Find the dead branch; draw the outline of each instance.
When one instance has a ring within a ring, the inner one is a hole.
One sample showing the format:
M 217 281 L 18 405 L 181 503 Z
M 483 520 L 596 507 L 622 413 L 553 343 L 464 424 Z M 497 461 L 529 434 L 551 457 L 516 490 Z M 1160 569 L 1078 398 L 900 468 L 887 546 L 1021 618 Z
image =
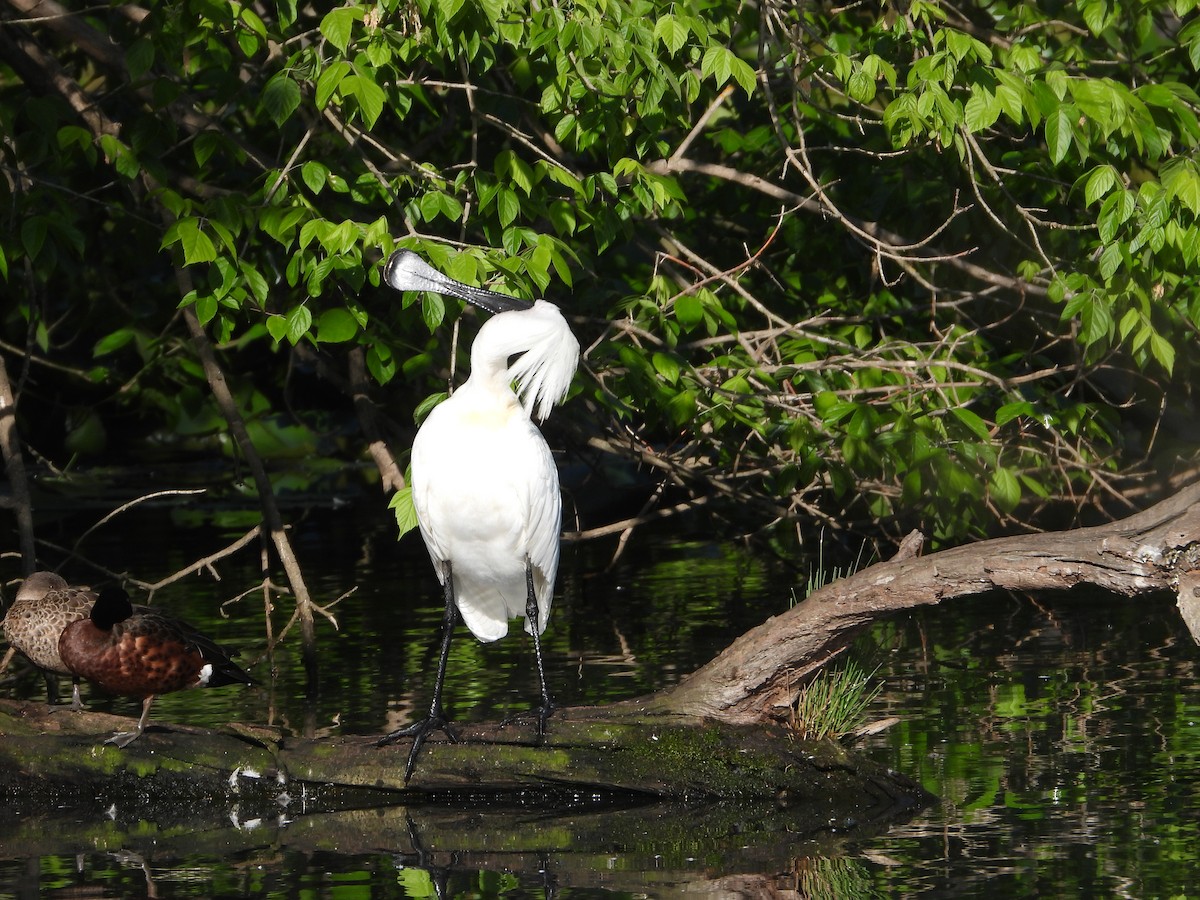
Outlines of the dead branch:
M 36 569 L 36 558 L 32 514 L 32 508 L 20 439 L 16 425 L 16 403 L 4 360 L 0 355 L 0 453 L 3 457 L 12 491 L 12 501 L 17 522 L 23 572 L 27 574 Z

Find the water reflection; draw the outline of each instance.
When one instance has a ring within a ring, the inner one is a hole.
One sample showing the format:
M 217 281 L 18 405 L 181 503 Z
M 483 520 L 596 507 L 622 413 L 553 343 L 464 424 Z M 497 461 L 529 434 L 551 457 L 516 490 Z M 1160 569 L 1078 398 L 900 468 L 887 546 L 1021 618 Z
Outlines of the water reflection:
M 1088 591 L 1038 599 L 991 597 L 951 616 L 944 609 L 921 612 L 904 625 L 876 628 L 874 639 L 895 647 L 883 670 L 889 683 L 877 707 L 902 718 L 901 726 L 872 740 L 873 752 L 938 792 L 944 804 L 911 824 L 893 829 L 886 843 L 874 844 L 894 862 L 878 871 L 880 885 L 944 895 L 986 891 L 1011 896 L 1176 896 L 1188 893 L 1200 872 L 1194 851 L 1200 818 L 1194 799 L 1200 778 L 1200 708 L 1193 674 L 1197 652 L 1168 599 L 1128 601 Z
M 680 824 L 676 837 L 570 853 L 572 838 L 601 832 L 614 813 L 491 819 L 474 812 L 464 819 L 478 845 L 442 845 L 420 811 L 377 810 L 216 823 L 199 832 L 87 817 L 67 825 L 0 815 L 0 896 L 67 895 L 313 897 L 546 897 L 651 896 L 862 896 L 995 894 L 999 896 L 1166 896 L 1187 894 L 1200 876 L 1194 852 L 1200 828 L 1200 691 L 1192 678 L 1197 652 L 1168 602 L 1132 601 L 1080 594 L 1037 599 L 998 596 L 927 610 L 873 627 L 853 651 L 886 682 L 872 712 L 901 722 L 864 743 L 870 754 L 944 798 L 942 805 L 883 833 L 821 831 L 786 835 L 753 811 L 737 811 L 701 834 L 691 813 L 651 809 L 643 814 Z M 429 703 L 442 601 L 423 548 L 414 535 L 399 546 L 380 503 L 320 510 L 297 524 L 293 537 L 316 601 L 333 605 L 339 629 L 320 622 L 321 691 L 309 698 L 294 641 L 264 659 L 262 594 L 251 594 L 219 613 L 219 605 L 260 581 L 257 549 L 216 565 L 221 581 L 198 575 L 163 591 L 157 601 L 234 647 L 264 687 L 170 694 L 156 703 L 156 721 L 210 726 L 233 720 L 271 724 L 301 735 L 382 734 Z M 787 608 L 793 587 L 807 578 L 741 546 L 642 531 L 610 569 L 611 544 L 565 548 L 559 597 L 545 644 L 551 688 L 563 704 L 597 703 L 634 696 L 672 683 L 748 627 Z M 198 518 L 189 507 L 164 505 L 123 518 L 120 531 L 94 534 L 82 550 L 152 582 L 244 533 L 245 517 Z M 516 630 L 497 645 L 457 640 L 447 681 L 446 710 L 460 720 L 479 721 L 528 707 L 538 696 L 530 645 Z M 4 677 L 4 696 L 40 698 L 41 679 L 22 668 Z M 93 522 L 63 518 L 59 535 L 43 523 L 42 535 L 65 547 Z M 91 695 L 92 707 L 136 717 L 136 702 Z M 286 599 L 270 614 L 276 632 L 287 622 Z M 95 577 L 80 565 L 63 572 L 81 581 Z M 527 844 L 503 852 L 504 841 L 531 834 Z M 4 577 L 16 577 L 16 561 L 2 559 Z

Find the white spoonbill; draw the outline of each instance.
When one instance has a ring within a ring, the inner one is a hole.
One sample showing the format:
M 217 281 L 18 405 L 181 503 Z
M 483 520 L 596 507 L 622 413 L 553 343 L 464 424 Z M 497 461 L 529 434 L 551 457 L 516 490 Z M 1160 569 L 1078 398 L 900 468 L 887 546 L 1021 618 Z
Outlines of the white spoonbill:
M 471 349 L 471 368 L 467 381 L 429 414 L 414 440 L 411 455 L 412 494 L 419 527 L 444 592 L 443 633 L 433 698 L 427 718 L 383 737 L 381 745 L 413 737 L 404 780 L 410 778 L 420 748 L 431 731 L 441 730 L 453 741 L 457 739 L 443 711 L 441 700 L 450 643 L 459 614 L 475 637 L 487 643 L 506 636 L 510 619 L 523 616 L 525 630 L 532 636 L 542 697 L 536 713 L 539 738 L 553 709 L 545 675 L 539 638 L 548 621 L 559 557 L 561 501 L 557 471 L 549 447 L 530 416 L 543 421 L 568 392 L 578 362 L 579 345 L 556 305 L 544 300 L 531 302 L 467 285 L 446 277 L 409 250 L 398 250 L 386 261 L 383 274 L 386 284 L 399 291 L 429 291 L 456 297 L 495 315 L 482 324 Z

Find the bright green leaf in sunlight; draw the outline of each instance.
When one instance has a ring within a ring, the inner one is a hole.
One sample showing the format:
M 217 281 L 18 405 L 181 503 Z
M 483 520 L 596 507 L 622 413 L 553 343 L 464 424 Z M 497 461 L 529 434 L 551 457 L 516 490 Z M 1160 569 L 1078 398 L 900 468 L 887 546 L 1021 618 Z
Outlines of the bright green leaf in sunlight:
M 335 308 L 324 311 L 319 318 L 317 324 L 317 340 L 322 343 L 338 343 L 350 340 L 357 334 L 359 326 L 355 318 L 346 308 Z
M 1160 180 L 1168 195 L 1176 199 L 1196 217 L 1200 217 L 1200 167 L 1191 157 L 1177 156 L 1163 164 L 1160 170 Z
M 1118 175 L 1114 167 L 1109 164 L 1103 164 L 1095 167 L 1088 175 L 1084 190 L 1085 202 L 1089 207 L 1098 200 L 1106 196 L 1118 182 Z
M 307 335 L 312 323 L 312 314 L 307 306 L 301 305 L 292 309 L 286 316 L 287 324 L 287 338 L 292 344 L 296 344 Z
M 1045 124 L 1045 137 L 1052 163 L 1059 164 L 1064 160 L 1072 142 L 1072 111 L 1069 105 L 1064 104 L 1058 106 L 1047 118 Z
M 300 177 L 313 193 L 320 193 L 325 185 L 325 179 L 329 177 L 329 167 L 322 163 L 315 160 L 310 160 L 300 167 Z
M 216 251 L 212 241 L 201 227 L 199 219 L 193 218 L 176 220 L 175 228 L 180 246 L 183 251 L 185 264 L 189 265 L 206 262 L 210 262 L 216 259 Z
M 675 316 L 681 325 L 689 329 L 699 323 L 703 317 L 703 307 L 700 300 L 692 295 L 682 295 L 675 300 L 674 307 Z
M 422 317 L 431 335 L 440 326 L 445 317 L 445 304 L 440 295 L 432 293 L 426 293 L 422 296 L 421 305 L 421 311 Z
M 393 510 L 398 528 L 398 538 L 403 536 L 410 531 L 418 527 L 418 522 L 412 497 L 411 485 L 407 485 L 396 491 L 389 503 L 389 508 Z
M 992 126 L 999 117 L 1002 110 L 1001 103 L 994 93 L 980 85 L 972 85 L 971 94 L 964 108 L 965 126 L 972 133 L 980 132 Z
M 1169 375 L 1173 371 L 1175 363 L 1176 353 L 1174 346 L 1157 331 L 1151 331 L 1149 338 L 1150 350 L 1153 357 Z
M 342 80 L 348 76 L 352 70 L 351 64 L 344 60 L 340 60 L 323 68 L 317 79 L 315 95 L 315 101 L 318 109 L 323 109 L 341 85 Z
M 343 95 L 351 95 L 356 99 L 364 124 L 369 128 L 373 128 L 383 110 L 386 98 L 384 90 L 371 79 L 363 75 L 356 74 L 345 77 L 339 85 Z
M 448 396 L 445 392 L 439 392 L 431 395 L 417 405 L 413 413 L 413 419 L 415 424 L 420 425 L 432 410 Z
M 208 324 L 216 315 L 218 308 L 218 301 L 216 297 L 210 293 L 197 296 L 195 300 L 194 307 L 199 324 L 203 326 Z
M 354 22 L 363 18 L 364 13 L 363 9 L 347 6 L 343 6 L 334 9 L 325 15 L 320 24 L 320 30 L 323 36 L 340 51 L 345 53 L 350 40 Z
M 701 61 L 701 77 L 714 80 L 717 86 L 721 87 L 732 78 L 749 94 L 753 93 L 757 78 L 753 68 L 730 50 L 722 45 L 712 45 L 705 52 Z
M 657 19 L 654 30 L 654 37 L 662 42 L 669 52 L 673 55 L 683 48 L 687 40 L 689 32 L 686 26 L 675 16 L 671 14 L 664 14 Z
M 287 336 L 287 318 L 281 315 L 271 315 L 266 320 L 266 327 L 269 334 L 276 343 L 280 342 Z
M 657 352 L 652 355 L 652 363 L 657 373 L 670 384 L 674 385 L 678 382 L 681 369 L 678 359 L 671 355 L 663 353 Z

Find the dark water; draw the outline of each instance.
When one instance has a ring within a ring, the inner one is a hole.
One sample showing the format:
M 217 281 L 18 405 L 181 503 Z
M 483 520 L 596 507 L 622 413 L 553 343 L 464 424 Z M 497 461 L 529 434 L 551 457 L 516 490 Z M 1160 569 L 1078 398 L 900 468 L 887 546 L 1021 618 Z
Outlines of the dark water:
M 1196 851 L 1200 813 L 1200 699 L 1192 675 L 1198 653 L 1167 600 L 1134 602 L 1084 593 L 1040 598 L 996 596 L 936 608 L 876 625 L 857 642 L 853 654 L 884 682 L 871 716 L 900 722 L 857 746 L 919 781 L 943 803 L 881 833 L 748 834 L 741 843 L 697 830 L 657 844 L 624 843 L 581 859 L 571 842 L 631 816 L 680 817 L 678 809 L 505 818 L 463 812 L 470 846 L 424 848 L 422 813 L 375 810 L 326 819 L 289 812 L 276 821 L 162 822 L 20 820 L 0 814 L 0 896 L 377 897 L 871 896 L 995 894 L 999 896 L 1185 896 L 1200 882 Z M 155 704 L 154 720 L 211 726 L 234 720 L 268 723 L 302 735 L 377 734 L 402 724 L 429 704 L 441 599 L 418 537 L 398 545 L 381 499 L 293 516 L 295 545 L 318 603 L 328 604 L 339 628 L 319 622 L 321 689 L 308 698 L 294 640 L 263 661 L 264 609 L 261 590 L 214 610 L 260 582 L 257 547 L 216 565 L 160 592 L 156 601 L 235 647 L 265 686 L 169 694 Z M 750 626 L 786 609 L 808 574 L 743 546 L 661 532 L 637 532 L 621 559 L 609 566 L 615 542 L 567 547 L 545 650 L 555 698 L 566 705 L 632 697 L 674 682 Z M 243 534 L 254 518 L 233 510 L 218 516 L 176 502 L 139 508 L 88 536 L 79 551 L 142 580 L 153 582 Z M 462 633 L 453 650 L 447 684 L 447 711 L 458 720 L 482 720 L 528 707 L 536 695 L 527 639 L 515 631 L 505 641 L 482 646 Z M 39 534 L 53 545 L 69 546 L 101 513 L 42 521 Z M 5 697 L 42 697 L 41 680 L 19 666 L 0 685 Z M 132 717 L 136 703 L 95 695 L 89 705 Z M 102 577 L 77 560 L 62 567 L 71 580 L 100 582 Z M 277 633 L 291 608 L 282 597 L 270 617 Z M 0 557 L 6 582 L 18 575 L 18 562 Z M 62 559 L 60 551 L 44 546 L 46 561 Z

